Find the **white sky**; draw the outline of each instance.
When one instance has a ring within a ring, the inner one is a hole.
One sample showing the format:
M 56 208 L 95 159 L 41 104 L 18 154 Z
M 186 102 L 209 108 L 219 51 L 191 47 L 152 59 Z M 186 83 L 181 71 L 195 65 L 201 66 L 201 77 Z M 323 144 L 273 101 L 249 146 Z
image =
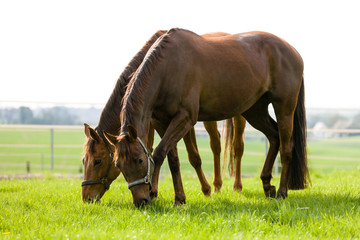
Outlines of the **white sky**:
M 280 1 L 256 1 L 252 0 L 240 1 L 198 1 L 194 0 L 170 1 L 116 1 L 66 0 L 56 1 L 22 0 L 0 1 L 0 102 L 9 101 L 77 102 L 92 103 L 106 103 L 118 77 L 130 60 L 156 30 L 177 27 L 185 28 L 200 34 L 218 31 L 233 33 L 258 30 L 270 32 L 286 40 L 299 51 L 305 61 L 305 71 L 306 103 L 307 107 L 346 108 L 360 108 L 360 4 L 356 1 L 316 1 L 312 0 L 292 1 L 288 0 Z

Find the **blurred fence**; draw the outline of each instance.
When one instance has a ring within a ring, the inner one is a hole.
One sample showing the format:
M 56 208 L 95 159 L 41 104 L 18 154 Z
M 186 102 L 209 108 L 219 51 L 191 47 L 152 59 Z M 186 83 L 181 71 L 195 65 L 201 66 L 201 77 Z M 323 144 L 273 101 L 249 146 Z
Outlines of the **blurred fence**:
M 45 171 L 67 173 L 76 173 L 81 172 L 82 167 L 81 161 L 83 145 L 85 139 L 82 126 L 8 125 L 0 125 L 0 174 L 23 173 L 27 172 L 40 173 Z M 351 169 L 360 167 L 360 129 L 320 129 L 320 130 L 308 129 L 308 148 L 310 168 L 321 171 L 325 169 Z M 268 147 L 267 142 L 262 134 L 251 127 L 247 127 L 245 133 L 245 146 L 244 159 L 248 156 L 255 156 L 261 160 L 254 162 L 242 161 L 244 165 L 248 164 L 255 165 L 260 169 Z M 206 130 L 202 127 L 196 127 L 196 132 L 199 138 L 207 138 Z M 248 144 L 256 142 L 258 147 L 253 150 L 248 151 L 246 147 L 248 142 Z M 211 152 L 211 151 L 208 143 L 205 148 L 200 148 L 200 153 L 203 151 Z M 275 168 L 275 174 L 278 173 L 280 165 L 276 161 Z M 179 147 L 179 151 L 185 151 L 185 147 Z M 206 163 L 211 166 L 212 159 Z

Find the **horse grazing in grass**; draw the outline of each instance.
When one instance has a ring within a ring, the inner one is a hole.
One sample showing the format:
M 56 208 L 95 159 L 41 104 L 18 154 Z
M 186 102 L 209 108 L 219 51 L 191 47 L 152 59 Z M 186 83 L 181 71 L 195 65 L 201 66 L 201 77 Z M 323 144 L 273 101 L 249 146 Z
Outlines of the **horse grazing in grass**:
M 118 137 L 105 132 L 105 136 L 115 148 L 115 161 L 131 188 L 134 205 L 139 206 L 150 203 L 153 189 L 157 190 L 158 178 L 164 158 L 176 145 L 178 141 L 187 134 L 197 121 L 216 121 L 230 118 L 241 114 L 254 126 L 271 139 L 269 152 L 261 176 L 265 193 L 272 196 L 275 190 L 274 186 L 270 185 L 273 156 L 280 149 L 282 169 L 277 198 L 285 198 L 289 189 L 304 189 L 309 181 L 306 153 L 306 127 L 304 99 L 303 60 L 297 51 L 285 41 L 269 33 L 259 32 L 250 32 L 213 38 L 200 36 L 190 31 L 179 29 L 171 29 L 157 40 L 149 50 L 140 66 L 132 77 L 124 97 L 124 103 L 121 112 L 121 131 Z M 162 135 L 162 139 L 154 151 L 153 157 L 141 146 L 146 145 L 151 119 L 155 119 Z M 268 115 L 268 106 L 271 102 L 277 119 L 277 123 Z
M 101 114 L 98 126 L 94 129 L 88 125 L 84 124 L 87 140 L 84 147 L 85 154 L 83 159 L 84 171 L 84 180 L 82 183 L 82 200 L 88 202 L 99 201 L 114 180 L 119 176 L 120 172 L 113 162 L 113 147 L 108 143 L 103 134 L 103 130 L 113 134 L 118 134 L 121 125 L 120 118 L 120 111 L 122 107 L 122 100 L 131 75 L 135 72 L 143 60 L 146 53 L 154 42 L 167 31 L 158 31 L 152 36 L 138 53 L 131 61 L 120 76 L 113 92 Z M 201 159 L 197 147 L 194 129 L 192 128 L 184 137 L 190 163 L 195 168 L 201 184 L 201 189 L 205 195 L 210 195 L 211 188 L 205 177 L 201 165 Z M 210 137 L 210 143 L 214 158 L 214 180 L 213 182 L 215 191 L 219 191 L 222 185 L 222 181 L 220 167 L 220 153 L 221 149 L 220 142 L 220 135 L 217 129 L 217 125 L 215 121 L 203 123 Z M 185 202 L 185 195 L 181 183 L 180 175 L 177 171 L 179 163 L 176 148 L 168 154 L 172 174 L 176 176 L 174 180 L 175 192 L 175 204 Z M 238 131 L 234 132 L 236 136 L 240 135 L 238 147 L 235 147 L 235 151 L 241 153 L 236 161 L 240 161 L 243 151 L 243 140 L 240 136 L 244 133 L 245 121 L 240 115 L 234 119 L 242 124 Z M 240 175 L 240 163 L 236 163 L 234 190 L 241 190 L 242 187 Z M 149 132 L 147 148 L 151 149 L 153 144 L 154 130 L 151 128 Z M 204 35 L 214 37 L 226 34 L 224 33 L 214 33 Z

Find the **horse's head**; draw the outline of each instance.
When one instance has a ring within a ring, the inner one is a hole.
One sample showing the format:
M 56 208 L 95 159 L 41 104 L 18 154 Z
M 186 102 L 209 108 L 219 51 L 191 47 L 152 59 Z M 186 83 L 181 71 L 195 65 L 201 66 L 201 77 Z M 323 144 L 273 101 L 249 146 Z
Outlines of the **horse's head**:
M 115 158 L 116 166 L 120 169 L 128 183 L 128 187 L 131 191 L 133 198 L 133 202 L 135 206 L 140 207 L 140 206 L 150 204 L 151 179 L 154 169 L 154 163 L 150 153 L 145 146 L 141 139 L 137 137 L 137 131 L 130 124 L 128 127 L 128 132 L 122 132 L 118 137 L 104 132 L 105 137 L 115 146 Z
M 119 169 L 115 165 L 113 162 L 113 152 L 111 149 L 97 133 L 97 132 L 88 125 L 84 123 L 85 129 L 85 135 L 87 136 L 87 140 L 84 147 L 84 155 L 83 159 L 84 171 L 84 180 L 82 183 L 82 198 L 84 202 L 98 202 L 105 192 L 109 188 L 112 181 L 116 179 L 120 173 Z

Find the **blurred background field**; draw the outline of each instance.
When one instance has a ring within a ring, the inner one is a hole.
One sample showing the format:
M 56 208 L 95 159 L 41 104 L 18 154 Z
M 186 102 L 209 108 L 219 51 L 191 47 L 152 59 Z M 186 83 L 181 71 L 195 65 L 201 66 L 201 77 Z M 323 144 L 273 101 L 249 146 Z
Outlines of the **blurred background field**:
M 31 173 L 45 173 L 78 174 L 82 172 L 82 163 L 83 145 L 85 141 L 85 137 L 82 126 L 28 125 L 0 125 L 0 175 L 16 174 Z M 339 169 L 348 170 L 360 167 L 360 135 L 338 134 L 330 136 L 322 137 L 317 136 L 318 132 L 310 130 L 308 134 L 308 154 L 310 171 L 324 173 L 330 172 L 334 169 Z M 261 171 L 264 160 L 266 148 L 264 136 L 261 133 L 249 127 L 246 128 L 245 150 L 241 165 L 243 175 L 259 175 Z M 196 131 L 199 135 L 197 137 L 197 142 L 202 159 L 204 172 L 209 176 L 213 176 L 213 158 L 209 143 L 209 138 L 204 129 L 198 127 Z M 181 171 L 196 174 L 188 160 L 186 150 L 182 140 L 178 145 L 178 150 L 181 163 Z M 163 163 L 162 174 L 169 174 L 167 161 Z M 156 135 L 155 146 L 159 143 L 160 138 Z M 325 130 L 319 133 L 327 134 Z M 223 160 L 223 151 L 221 158 Z

